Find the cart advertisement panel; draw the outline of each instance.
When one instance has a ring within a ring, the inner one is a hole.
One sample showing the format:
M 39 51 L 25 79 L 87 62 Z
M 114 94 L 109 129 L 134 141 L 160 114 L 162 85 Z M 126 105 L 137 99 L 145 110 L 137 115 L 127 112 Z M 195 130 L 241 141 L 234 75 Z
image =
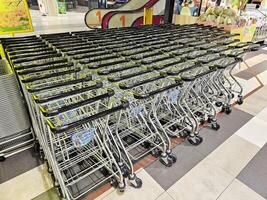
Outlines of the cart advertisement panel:
M 1 0 L 0 3 L 0 34 L 12 34 L 22 32 L 29 32 L 33 31 L 33 29 L 31 19 L 29 12 L 28 7 L 26 0 Z

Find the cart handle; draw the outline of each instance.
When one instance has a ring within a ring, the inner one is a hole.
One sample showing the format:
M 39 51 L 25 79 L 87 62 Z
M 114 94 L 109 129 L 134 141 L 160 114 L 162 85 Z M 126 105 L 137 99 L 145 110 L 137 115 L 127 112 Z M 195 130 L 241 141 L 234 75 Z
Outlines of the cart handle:
M 38 68 L 34 68 L 26 70 L 17 70 L 18 75 L 24 75 L 32 73 L 45 71 L 50 70 L 64 68 L 71 67 L 75 64 L 71 63 L 65 63 L 67 64 L 62 64 L 49 66 L 39 69 Z
M 206 71 L 201 73 L 194 76 L 189 77 L 185 77 L 181 76 L 181 79 L 186 82 L 190 82 L 196 79 L 206 75 L 217 70 L 216 69 L 213 65 L 213 67 Z
M 109 89 L 108 89 L 106 93 L 90 98 L 80 102 L 75 103 L 70 105 L 64 106 L 58 109 L 49 111 L 45 111 L 44 109 L 41 109 L 44 115 L 44 116 L 49 117 L 57 115 L 74 109 L 84 106 L 93 102 L 95 102 L 103 99 L 108 98 L 114 95 L 116 93 L 113 90 Z
M 206 56 L 204 55 L 208 55 L 211 53 L 207 51 L 205 52 L 204 52 L 195 56 L 194 55 L 190 55 L 190 54 L 186 56 L 186 58 L 191 59 L 195 59 L 197 57 Z
M 179 86 L 182 85 L 182 81 L 178 81 L 175 83 L 167 86 L 151 92 L 144 94 L 135 93 L 133 94 L 134 98 L 139 99 L 145 99 L 155 95 L 159 93 L 162 93 L 163 92 Z
M 63 55 L 60 53 L 56 53 L 54 54 L 50 54 L 39 56 L 34 57 L 30 58 L 20 59 L 22 60 L 16 61 L 17 60 L 11 61 L 15 64 L 17 64 L 25 62 L 35 61 L 48 58 L 56 57 L 60 57 Z
M 107 55 L 111 53 L 110 51 L 104 50 L 101 50 L 97 51 L 87 52 L 80 54 L 81 53 L 75 54 L 74 53 L 73 58 L 77 60 L 78 59 L 82 59 L 90 57 L 94 58 L 94 57 L 103 55 Z
M 100 112 L 96 114 L 83 119 L 76 122 L 71 123 L 67 125 L 60 127 L 56 127 L 50 122 L 52 121 L 47 120 L 48 124 L 49 124 L 51 129 L 53 133 L 61 133 L 77 127 L 87 123 L 98 119 L 109 115 L 113 113 L 117 112 L 121 110 L 123 110 L 129 107 L 129 102 L 125 100 L 120 105 L 104 111 Z
M 235 39 L 232 41 L 225 41 L 221 43 L 224 45 L 229 45 L 237 42 L 241 42 L 240 41 L 239 39 Z
M 73 69 L 61 72 L 50 74 L 39 77 L 34 77 L 26 79 L 24 79 L 20 80 L 24 83 L 34 82 L 35 81 L 44 79 L 53 77 L 60 76 L 72 73 L 77 73 L 81 71 L 81 69 L 79 68 L 75 68 L 77 69 Z
M 130 60 L 125 59 L 124 60 L 120 60 L 112 62 L 101 64 L 94 66 L 88 66 L 88 69 L 96 69 L 108 66 L 122 63 L 129 61 Z
M 29 43 L 29 41 L 26 46 L 25 45 L 23 42 L 15 43 L 7 44 L 6 47 L 7 49 L 19 47 L 24 47 L 26 48 L 28 46 L 36 45 L 40 44 L 44 44 L 46 43 L 40 40 L 33 40 L 33 41 Z
M 11 53 L 12 51 L 12 53 L 18 50 L 23 51 L 27 51 L 27 47 L 23 46 L 19 47 L 9 48 L 6 48 L 7 53 L 8 52 Z M 44 45 L 36 45 L 30 46 L 31 50 L 42 48 L 45 48 L 49 46 L 46 44 L 42 44 Z
M 77 94 L 92 90 L 100 88 L 104 85 L 103 84 L 102 82 L 98 82 L 94 85 L 93 85 L 86 87 L 76 90 L 67 92 L 65 92 L 49 97 L 40 99 L 33 94 L 33 96 L 34 100 L 38 103 L 45 103 L 49 101 L 60 99 L 64 97 L 66 97 Z
M 121 52 L 121 55 L 126 56 L 131 56 L 136 54 L 143 53 L 151 51 L 151 49 L 149 48 L 145 49 L 141 49 L 140 51 L 135 52 L 131 52 L 130 54 L 126 52 Z M 134 48 L 130 49 L 129 50 L 131 50 L 136 49 Z M 128 50 L 128 49 L 126 50 L 127 52 Z
M 125 83 L 121 83 L 120 82 L 119 87 L 124 90 L 131 89 L 138 86 L 151 82 L 155 81 L 159 79 L 165 78 L 167 75 L 168 74 L 163 74 L 163 73 L 158 76 L 152 78 L 137 82 L 138 83 L 127 85 Z
M 112 55 L 111 53 L 111 56 L 106 58 L 102 58 L 94 59 L 86 61 L 79 61 L 79 63 L 84 64 L 88 64 L 92 62 L 96 62 L 100 61 L 107 60 L 115 58 L 117 58 L 117 56 L 116 55 Z
M 149 64 L 153 62 L 157 62 L 165 60 L 171 58 L 171 56 L 167 55 L 165 56 L 167 57 L 163 57 L 152 60 L 154 61 L 148 60 L 141 60 L 141 63 L 145 64 Z
M 151 68 L 147 69 L 146 70 L 134 73 L 125 75 L 124 76 L 114 77 L 108 77 L 108 80 L 111 82 L 116 82 L 131 78 L 136 76 L 145 74 L 153 71 L 153 69 Z
M 32 55 L 28 54 L 27 57 L 26 57 L 23 55 L 14 55 L 12 56 L 11 54 L 10 59 L 14 60 L 18 59 L 25 58 L 29 57 L 29 58 L 33 56 L 35 57 L 36 56 L 46 55 L 48 54 L 57 53 L 57 51 L 52 48 L 48 48 L 48 49 L 38 51 L 36 54 Z
M 179 57 L 178 57 L 177 57 L 175 62 L 170 62 L 172 63 L 165 64 L 161 66 L 154 66 L 152 67 L 156 70 L 159 70 L 172 66 L 180 63 L 184 61 L 184 60 Z M 177 59 L 179 58 L 180 60 Z
M 129 69 L 135 68 L 140 66 L 140 64 L 134 64 L 131 66 L 125 67 L 121 67 L 116 69 L 112 69 L 108 70 L 110 69 L 106 69 L 98 70 L 97 74 L 98 73 L 100 75 L 107 75 L 112 73 L 119 72 Z
M 28 64 L 30 65 L 24 66 L 17 66 L 15 65 L 14 67 L 16 70 L 25 69 L 37 67 L 46 66 L 55 64 L 60 63 L 67 62 L 69 61 L 65 58 L 63 58 L 61 59 L 52 61 L 48 61 L 44 63 Z
M 224 69 L 228 67 L 229 66 L 234 65 L 232 64 L 237 64 L 239 61 L 237 59 L 232 62 L 227 64 L 227 66 L 222 65 L 218 64 L 215 64 L 214 66 L 219 69 Z
M 13 56 L 24 54 L 30 53 L 31 52 L 35 52 L 35 50 L 33 49 L 29 49 L 27 50 L 28 49 L 17 52 L 15 51 L 8 52 L 8 54 L 10 57 Z M 43 48 L 44 47 L 38 48 L 39 50 L 37 51 L 44 51 L 53 50 L 53 48 L 48 46 L 46 46 Z
M 177 71 L 167 71 L 167 75 L 177 75 L 181 73 L 192 69 L 196 67 L 197 67 L 195 63 L 194 65 L 187 67 L 189 68 L 184 68 Z
M 86 77 L 72 80 L 65 81 L 57 83 L 52 85 L 44 86 L 37 87 L 32 89 L 26 85 L 26 87 L 29 93 L 38 92 L 38 91 L 50 89 L 63 86 L 68 85 L 77 84 L 75 83 L 80 83 L 92 80 L 92 75 L 87 75 Z

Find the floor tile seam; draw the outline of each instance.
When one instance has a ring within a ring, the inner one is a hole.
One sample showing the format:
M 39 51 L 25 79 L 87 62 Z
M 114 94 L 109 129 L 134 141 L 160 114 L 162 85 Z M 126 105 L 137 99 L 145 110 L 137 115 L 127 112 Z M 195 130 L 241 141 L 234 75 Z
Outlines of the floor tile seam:
M 216 148 L 206 156 L 198 163 L 183 176 L 180 179 L 184 177 L 187 174 L 194 168 L 197 166 L 206 159 L 210 162 L 212 163 L 212 160 L 209 158 L 215 150 L 221 147 L 221 145 L 222 145 L 230 139 L 233 135 L 231 136 Z M 215 163 L 212 164 L 214 165 L 222 170 L 231 176 L 236 178 L 239 175 L 234 175 L 228 171 L 217 164 Z M 257 152 L 249 161 L 240 171 L 241 172 L 247 165 L 255 156 L 260 150 L 260 148 L 256 145 L 248 141 L 251 144 L 256 147 L 258 147 L 258 151 Z M 246 140 L 241 137 L 237 135 L 234 136 L 238 136 L 238 138 L 243 140 L 247 142 Z
M 247 164 L 239 173 L 236 177 L 239 181 L 239 177 L 238 179 L 239 176 L 245 169 L 253 160 L 254 159 L 255 159 L 258 154 L 259 154 L 262 149 L 262 147 L 260 147 L 256 146 L 259 148 L 258 152 L 254 155 L 252 159 L 250 159 L 250 160 Z M 267 170 L 266 172 L 261 173 L 258 175 L 263 175 L 267 174 Z M 267 142 L 265 143 L 266 145 L 267 143 Z
M 267 200 L 267 199 L 266 199 L 260 194 L 249 186 L 247 184 L 237 177 L 236 176 L 236 180 L 243 184 L 244 185 L 248 188 L 259 196 L 266 200 Z
M 259 84 L 262 86 L 264 85 L 257 75 L 258 74 L 255 74 L 253 70 L 253 66 L 255 66 L 255 64 L 251 65 L 249 65 L 246 61 L 245 59 L 243 62 L 244 64 L 247 68 L 248 72 L 252 75 L 254 76 L 251 78 L 255 77 Z
M 166 189 L 166 192 L 172 200 L 177 200 L 174 198 L 173 197 Z
M 236 179 L 236 178 L 235 176 L 232 180 L 225 188 L 217 197 L 216 200 L 218 200 L 222 195 L 229 187 L 231 184 L 232 186 L 232 184 Z

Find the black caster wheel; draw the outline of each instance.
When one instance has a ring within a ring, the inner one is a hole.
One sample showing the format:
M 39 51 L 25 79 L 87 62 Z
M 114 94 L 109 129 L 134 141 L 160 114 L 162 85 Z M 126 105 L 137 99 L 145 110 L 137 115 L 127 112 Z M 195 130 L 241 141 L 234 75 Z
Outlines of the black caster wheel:
M 161 152 L 160 151 L 158 148 L 156 148 L 151 151 L 152 156 L 155 156 L 153 157 L 158 158 L 159 157 Z
M 194 114 L 199 117 L 203 116 L 203 113 L 198 111 Z
M 190 133 L 190 131 L 186 130 L 182 130 L 184 131 L 179 132 L 179 137 L 183 139 L 187 138 Z
M 100 171 L 105 177 L 108 177 L 110 175 L 108 170 L 105 168 L 101 168 Z
M 221 107 L 222 106 L 222 102 L 216 102 L 215 105 L 217 107 Z
M 63 193 L 60 187 L 56 187 L 57 192 L 59 196 L 59 197 L 64 198 Z
M 232 112 L 232 108 L 229 106 L 225 108 L 225 112 L 226 114 L 230 114 Z
M 146 141 L 141 144 L 145 149 L 149 149 L 150 147 L 150 143 Z
M 117 188 L 120 193 L 123 193 L 125 191 L 125 187 L 126 187 L 125 181 L 124 181 L 120 183 L 119 182 Z
M 202 143 L 203 139 L 203 138 L 199 136 L 195 136 L 193 137 L 188 137 L 188 139 L 187 139 L 189 143 L 195 146 L 196 146 Z
M 170 158 L 166 155 L 165 157 L 161 157 L 159 160 L 163 165 L 167 167 L 171 167 L 173 163 L 171 158 Z
M 118 188 L 118 184 L 119 186 L 118 180 L 113 177 L 111 177 L 110 183 L 114 188 Z
M 233 99 L 235 95 L 232 93 L 230 95 L 231 100 L 232 99 Z
M 242 96 L 238 96 L 237 103 L 238 104 L 240 105 L 243 104 L 243 97 Z
M 214 130 L 219 130 L 220 129 L 220 125 L 216 122 L 211 124 L 211 128 Z
M 40 150 L 39 155 L 40 159 L 44 161 L 45 160 L 45 156 L 43 150 Z
M 124 165 L 120 167 L 121 170 L 123 175 L 125 178 L 129 176 L 129 171 L 126 165 Z
M 6 159 L 6 157 L 2 154 L 0 154 L 0 162 L 4 162 Z
M 224 105 L 223 107 L 222 107 L 220 112 L 225 112 L 226 108 Z
M 36 140 L 34 143 L 33 149 L 35 153 L 39 154 L 40 152 L 40 145 Z
M 129 177 L 130 185 L 135 188 L 141 188 L 142 186 L 142 180 L 140 178 L 136 177 L 136 174 L 130 174 Z
M 175 154 L 171 153 L 169 154 L 168 155 L 169 159 L 171 159 L 172 163 L 176 163 L 177 159 L 177 156 Z
M 206 119 L 202 118 L 200 120 L 200 124 L 203 125 L 204 125 L 206 121 L 204 120 Z
M 212 118 L 210 117 L 208 117 L 207 122 L 210 123 L 212 122 Z

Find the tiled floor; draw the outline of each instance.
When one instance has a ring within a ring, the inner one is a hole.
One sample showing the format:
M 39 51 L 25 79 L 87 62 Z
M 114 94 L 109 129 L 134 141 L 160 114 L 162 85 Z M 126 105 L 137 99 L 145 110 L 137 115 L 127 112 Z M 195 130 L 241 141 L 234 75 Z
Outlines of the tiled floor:
M 267 72 L 266 68 L 267 54 L 267 49 L 251 53 L 245 56 L 248 66 L 243 64 L 234 70 L 235 75 L 244 87 L 245 100 L 242 105 L 236 105 L 230 115 L 219 115 L 218 120 L 221 126 L 219 130 L 215 131 L 206 126 L 199 131 L 204 140 L 201 145 L 194 147 L 185 142 L 175 141 L 178 145 L 174 147 L 173 151 L 178 157 L 177 163 L 170 168 L 165 167 L 152 157 L 148 157 L 134 167 L 138 169 L 137 176 L 143 180 L 143 186 L 139 190 L 128 186 L 123 196 L 108 184 L 84 198 L 85 200 L 98 199 L 111 200 L 115 199 L 162 200 L 258 200 L 267 199 L 267 97 Z M 28 150 L 9 158 L 4 162 L 0 164 L 0 200 L 31 200 L 59 200 L 56 190 L 53 186 L 46 168 L 34 154 L 32 150 Z M 41 17 L 39 11 L 31 11 L 36 34 L 82 30 L 87 30 L 83 20 L 84 13 L 73 12 L 59 17 Z

